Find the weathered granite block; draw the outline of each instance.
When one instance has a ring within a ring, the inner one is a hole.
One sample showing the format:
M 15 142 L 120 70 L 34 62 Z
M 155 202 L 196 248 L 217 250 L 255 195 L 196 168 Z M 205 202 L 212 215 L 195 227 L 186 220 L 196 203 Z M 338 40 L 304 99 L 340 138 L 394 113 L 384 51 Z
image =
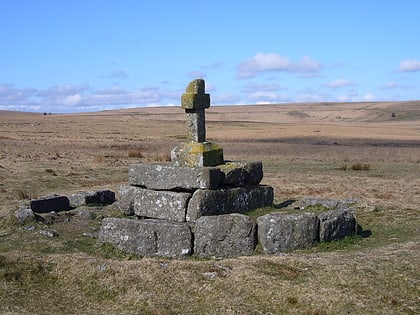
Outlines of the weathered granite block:
M 17 220 L 19 224 L 25 224 L 30 223 L 35 221 L 36 219 L 34 212 L 31 209 L 27 208 L 22 208 L 20 209 L 15 211 L 14 214 L 14 215 Z
M 354 235 L 356 230 L 356 220 L 354 216 L 350 211 L 346 210 L 330 210 L 322 213 L 318 216 L 320 220 L 320 229 L 319 233 L 320 241 L 329 241 L 336 240 L 349 236 Z
M 30 201 L 30 207 L 34 212 L 39 213 L 47 213 L 53 211 L 57 211 L 55 212 L 70 210 L 71 208 L 69 203 L 69 199 L 65 196 L 53 195 L 45 197 L 37 199 L 31 200 Z
M 160 191 L 145 189 L 137 189 L 134 201 L 134 213 L 138 216 L 150 218 L 160 219 L 178 222 L 185 222 L 186 218 L 186 213 L 188 201 L 191 197 L 191 193 L 187 193 L 168 191 Z
M 256 225 L 250 217 L 240 214 L 229 214 L 225 215 L 202 217 L 196 221 L 195 230 L 194 253 L 199 256 L 204 257 L 231 257 L 245 255 L 252 255 L 254 251 L 257 241 L 257 233 Z
M 142 188 L 138 187 L 125 185 L 121 185 L 119 191 L 119 198 L 116 204 L 118 209 L 122 214 L 127 215 L 134 215 L 134 202 L 135 198 L 139 195 Z
M 187 210 L 186 220 L 192 222 L 196 221 L 200 216 L 206 216 L 246 212 L 258 208 L 272 205 L 273 199 L 273 189 L 269 186 L 247 186 L 245 187 L 240 187 L 212 190 L 202 190 L 200 189 L 195 191 L 189 202 Z
M 263 166 L 261 161 L 255 161 L 253 162 L 242 162 L 243 167 L 245 170 L 245 184 L 250 185 L 258 185 L 261 181 L 263 177 Z
M 193 141 L 189 142 L 185 142 L 180 144 L 171 151 L 171 161 L 180 166 L 198 167 L 209 166 L 216 166 L 224 163 L 223 153 L 223 149 L 218 145 L 213 143 L 207 142 L 198 142 Z
M 257 218 L 258 230 L 258 238 L 263 248 L 264 252 L 270 254 L 274 253 L 291 251 L 297 249 L 308 248 L 314 245 L 318 239 L 319 227 L 319 219 L 314 213 L 308 213 L 290 214 L 277 212 L 265 215 Z
M 274 192 L 273 187 L 265 185 L 259 185 L 257 186 L 247 186 L 247 190 L 249 193 L 249 200 L 248 211 L 250 211 L 259 208 L 265 207 L 269 207 L 273 205 L 274 196 Z M 253 188 L 248 188 L 251 187 Z
M 157 256 L 177 258 L 181 258 L 191 254 L 192 250 L 192 236 L 190 228 L 187 223 L 177 223 L 151 219 L 139 220 L 112 218 L 103 219 L 99 235 L 99 241 L 109 243 L 121 250 L 142 256 Z
M 249 185 L 258 185 L 261 181 L 263 177 L 263 171 L 262 162 L 258 161 L 251 162 L 233 161 L 228 161 L 224 163 L 226 164 L 216 166 L 221 170 L 223 175 L 222 182 L 223 185 L 234 185 L 238 186 Z
M 129 184 L 136 186 L 143 186 L 150 189 L 164 190 L 181 189 L 189 190 L 196 189 L 214 189 L 218 187 L 222 176 L 219 169 L 211 167 L 187 167 L 177 166 L 173 164 L 168 164 L 143 163 L 131 165 L 129 169 Z
M 71 206 L 77 207 L 85 205 L 90 205 L 94 204 L 107 205 L 112 204 L 115 200 L 115 193 L 109 190 L 100 190 L 98 191 L 84 191 L 78 192 L 69 196 L 69 201 Z

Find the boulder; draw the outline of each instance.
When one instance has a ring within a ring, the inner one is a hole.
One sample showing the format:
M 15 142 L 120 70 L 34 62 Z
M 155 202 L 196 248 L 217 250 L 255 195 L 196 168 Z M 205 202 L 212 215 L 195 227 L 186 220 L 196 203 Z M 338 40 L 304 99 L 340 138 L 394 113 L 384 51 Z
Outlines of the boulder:
M 23 209 L 16 210 L 14 213 L 14 215 L 17 220 L 19 224 L 25 224 L 34 222 L 36 219 L 34 212 L 33 213 L 32 209 L 26 208 L 21 208 Z
M 98 191 L 84 191 L 78 192 L 69 196 L 70 205 L 74 207 L 78 207 L 86 205 L 107 205 L 112 204 L 115 200 L 115 193 L 109 190 L 100 190 Z
M 192 251 L 192 236 L 190 228 L 187 223 L 182 223 L 172 222 L 150 219 L 141 220 L 114 218 L 103 219 L 99 235 L 99 241 L 109 243 L 121 250 L 141 256 L 158 256 L 176 258 L 181 258 L 190 255 Z
M 247 187 L 225 188 L 214 190 L 204 190 L 200 189 L 195 191 L 190 200 L 188 206 L 186 218 L 187 221 L 192 222 L 196 221 L 199 217 L 204 216 L 219 215 L 233 213 L 240 213 L 245 212 L 262 207 L 271 206 L 273 202 L 273 189 L 269 186 L 245 186 Z
M 159 191 L 147 189 L 140 189 L 142 188 L 136 190 L 136 195 L 134 199 L 134 211 L 135 215 L 143 217 L 159 219 L 178 222 L 186 222 L 186 213 L 188 202 L 191 197 L 190 193 L 167 191 Z
M 196 221 L 194 239 L 194 252 L 197 256 L 204 257 L 232 257 L 246 255 L 252 255 L 254 251 L 257 242 L 256 225 L 250 217 L 240 214 L 228 214 L 225 215 L 201 217 Z
M 353 214 L 348 210 L 332 210 L 321 213 L 319 216 L 320 224 L 319 235 L 320 241 L 329 241 L 336 240 L 349 236 L 354 235 L 356 230 L 356 220 Z
M 257 218 L 258 230 L 258 238 L 263 248 L 264 252 L 270 254 L 274 253 L 291 251 L 297 249 L 308 248 L 314 245 L 318 239 L 319 225 L 319 219 L 314 213 L 290 213 L 292 214 L 277 212 L 262 216 Z
M 181 190 L 206 189 L 215 189 L 219 186 L 222 176 L 221 172 L 218 168 L 210 167 L 195 167 L 177 166 L 174 164 L 169 163 L 165 164 L 148 163 L 132 164 L 129 169 L 129 184 L 135 186 L 142 186 L 149 189 L 164 190 L 172 190 L 176 189 Z
M 66 211 L 71 209 L 69 202 L 69 200 L 66 196 L 52 195 L 50 196 L 49 196 L 37 199 L 30 200 L 30 207 L 34 212 L 39 213 L 46 213 L 54 211 L 57 212 L 62 211 Z

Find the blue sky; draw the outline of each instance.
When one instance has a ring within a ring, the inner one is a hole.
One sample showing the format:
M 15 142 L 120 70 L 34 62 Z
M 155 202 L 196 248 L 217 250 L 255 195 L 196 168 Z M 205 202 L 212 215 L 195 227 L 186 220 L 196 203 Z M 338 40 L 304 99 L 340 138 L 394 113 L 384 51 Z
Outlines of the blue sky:
M 296 102 L 380 101 L 420 100 L 420 0 L 353 0 L 283 1 L 279 0 L 241 1 L 214 0 L 210 1 L 114 0 L 0 0 L 0 109 L 46 112 L 76 112 L 162 105 L 179 105 L 181 95 L 190 81 L 195 78 L 205 78 L 212 105 L 258 104 Z

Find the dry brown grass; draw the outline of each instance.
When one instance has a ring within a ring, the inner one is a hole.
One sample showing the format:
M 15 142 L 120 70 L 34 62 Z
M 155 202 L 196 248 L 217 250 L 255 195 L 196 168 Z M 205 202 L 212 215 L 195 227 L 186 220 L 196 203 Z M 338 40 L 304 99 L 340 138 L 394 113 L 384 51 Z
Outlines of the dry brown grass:
M 309 250 L 276 256 L 259 255 L 218 261 L 189 259 L 180 261 L 151 258 L 136 259 L 99 247 L 94 240 L 81 237 L 85 225 L 55 225 L 60 237 L 51 240 L 8 224 L 8 217 L 16 208 L 20 198 L 33 194 L 41 196 L 53 193 L 67 194 L 83 189 L 106 188 L 117 191 L 120 184 L 126 182 L 128 164 L 146 161 L 166 161 L 172 148 L 184 139 L 184 115 L 180 108 L 149 108 L 71 115 L 52 115 L 0 112 L 0 279 L 0 312 L 13 314 L 104 314 L 400 314 L 419 314 L 419 262 L 420 148 L 420 102 L 399 103 L 317 104 L 296 104 L 252 106 L 211 107 L 207 113 L 207 134 L 209 139 L 223 146 L 226 159 L 264 160 L 264 183 L 274 186 L 276 202 L 310 196 L 340 199 L 354 197 L 362 198 L 362 205 L 357 212 L 358 220 L 365 229 L 372 231 L 372 236 L 329 244 Z M 352 166 L 359 166 L 366 171 L 354 171 Z M 209 273 L 218 275 L 210 279 Z

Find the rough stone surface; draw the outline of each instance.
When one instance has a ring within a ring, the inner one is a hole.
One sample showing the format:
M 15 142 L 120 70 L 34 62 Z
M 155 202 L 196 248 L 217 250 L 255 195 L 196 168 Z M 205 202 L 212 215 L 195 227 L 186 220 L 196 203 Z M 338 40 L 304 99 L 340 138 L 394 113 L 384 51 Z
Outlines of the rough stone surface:
M 240 214 L 228 214 L 218 216 L 202 217 L 197 220 L 195 227 L 194 253 L 198 256 L 203 257 L 232 257 L 246 255 L 252 255 L 254 251 L 257 242 L 256 225 L 250 217 Z
M 350 211 L 346 210 L 332 210 L 322 213 L 318 216 L 320 220 L 320 228 L 319 235 L 320 241 L 329 241 L 336 240 L 349 236 L 354 235 L 356 230 L 356 220 L 354 216 Z
M 30 201 L 30 207 L 34 212 L 39 213 L 47 213 L 53 211 L 59 212 L 60 211 L 66 211 L 71 209 L 69 202 L 69 199 L 65 196 L 54 195 L 45 197 L 37 199 L 31 200 Z
M 142 256 L 158 256 L 176 258 L 181 258 L 192 254 L 192 236 L 190 228 L 187 223 L 177 223 L 151 219 L 139 220 L 112 218 L 105 218 L 102 222 L 99 238 L 100 242 L 107 242 L 124 251 Z
M 101 205 L 107 205 L 112 204 L 115 200 L 115 193 L 109 190 L 101 190 L 97 191 L 84 191 L 78 192 L 69 196 L 69 201 L 71 206 L 78 207 L 86 205 L 90 205 L 94 204 Z
M 248 185 L 256 185 L 260 183 L 263 177 L 263 165 L 261 161 L 255 161 L 253 162 L 244 162 L 243 165 L 245 172 L 245 183 Z
M 27 208 L 23 208 L 14 212 L 14 216 L 15 216 L 19 224 L 25 224 L 30 223 L 35 221 L 36 219 L 34 212 L 33 213 L 32 209 Z
M 165 164 L 143 163 L 131 165 L 129 169 L 129 184 L 136 186 L 143 186 L 150 189 L 163 190 L 183 189 L 187 190 L 198 189 L 213 189 L 218 188 L 222 175 L 219 169 L 211 167 L 187 167 L 177 166 L 171 163 Z
M 270 254 L 280 252 L 287 252 L 297 249 L 308 248 L 314 245 L 318 239 L 319 223 L 318 217 L 315 214 L 306 212 L 297 214 L 275 213 L 268 214 L 257 218 L 258 230 L 258 238 L 262 245 L 264 252 Z
M 117 208 L 122 214 L 127 215 L 134 215 L 134 201 L 139 192 L 142 188 L 133 186 L 125 185 L 121 185 L 119 191 L 119 197 L 117 203 L 116 201 L 116 206 Z
M 309 197 L 303 199 L 299 201 L 292 205 L 296 208 L 303 209 L 304 209 L 309 206 L 319 206 L 319 205 L 331 210 L 334 209 L 343 209 L 347 208 L 352 204 L 359 203 L 360 199 L 355 198 L 351 198 L 342 200 L 336 200 L 332 199 L 320 198 Z
M 186 218 L 186 213 L 188 202 L 191 197 L 190 193 L 166 191 L 160 191 L 145 189 L 137 189 L 134 201 L 134 211 L 135 215 L 143 217 L 159 219 L 178 222 L 185 222 Z
M 211 166 L 216 166 L 224 163 L 223 153 L 223 149 L 218 145 L 213 143 L 207 142 L 197 142 L 191 141 L 189 142 L 184 142 L 175 147 L 171 152 L 171 161 L 177 165 L 182 166 L 196 167 Z
M 233 213 L 239 213 L 248 211 L 262 207 L 271 206 L 273 201 L 273 189 L 269 186 L 248 186 L 244 187 L 240 187 L 212 190 L 196 190 L 193 195 L 188 205 L 186 220 L 190 222 L 196 221 L 199 217 L 204 216 L 219 215 Z
M 186 117 L 187 141 L 202 142 L 206 142 L 205 114 L 205 109 L 210 107 L 210 95 L 205 93 L 205 81 L 202 79 L 196 79 L 189 83 L 186 89 L 186 93 L 183 94 L 181 98 L 181 107 L 185 109 Z M 189 165 L 192 166 L 213 166 L 208 164 L 201 164 L 199 165 Z
M 191 81 L 187 87 L 185 93 L 181 97 L 181 108 L 186 109 L 204 109 L 210 107 L 210 95 L 205 93 L 205 81 L 202 79 L 196 79 Z

